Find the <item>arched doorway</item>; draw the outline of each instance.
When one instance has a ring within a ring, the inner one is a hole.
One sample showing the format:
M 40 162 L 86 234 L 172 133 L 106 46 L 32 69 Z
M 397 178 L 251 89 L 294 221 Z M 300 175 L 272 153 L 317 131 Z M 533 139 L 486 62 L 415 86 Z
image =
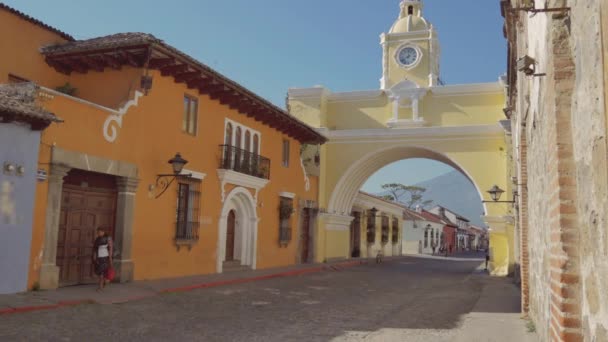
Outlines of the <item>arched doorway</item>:
M 236 187 L 226 196 L 220 217 L 216 268 L 218 273 L 223 272 L 225 263 L 235 264 L 253 269 L 256 269 L 257 235 L 258 219 L 256 209 L 257 203 L 255 199 L 248 190 L 242 187 Z
M 455 139 L 448 144 L 437 139 L 415 145 L 395 142 L 389 143 L 364 143 L 360 141 L 330 145 L 326 149 L 326 153 L 335 165 L 325 176 L 325 189 L 320 192 L 325 196 L 326 212 L 320 217 L 319 224 L 326 232 L 326 242 L 325 258 L 348 257 L 350 253 L 348 249 L 353 206 L 360 189 L 369 177 L 385 166 L 400 160 L 415 158 L 428 159 L 447 164 L 467 178 L 479 195 L 480 201 L 486 198 L 484 189 L 490 189 L 494 183 L 508 189 L 505 179 L 507 174 L 503 171 L 489 171 L 487 166 L 504 165 L 504 141 L 498 135 L 489 137 L 461 138 Z M 482 204 L 485 222 L 492 228 L 491 233 L 496 234 L 495 224 L 488 223 L 488 218 L 496 217 L 501 218 L 509 213 L 503 205 L 488 205 Z M 502 252 L 509 247 L 495 244 Z M 512 255 L 505 261 L 512 263 Z

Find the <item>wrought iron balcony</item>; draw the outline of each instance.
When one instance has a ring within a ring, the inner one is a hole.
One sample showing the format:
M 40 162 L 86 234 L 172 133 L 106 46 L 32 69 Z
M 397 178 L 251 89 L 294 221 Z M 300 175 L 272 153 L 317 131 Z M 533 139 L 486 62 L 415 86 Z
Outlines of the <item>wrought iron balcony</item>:
M 220 145 L 220 163 L 219 168 L 222 169 L 231 170 L 252 176 L 265 179 L 269 179 L 270 175 L 270 159 L 259 155 L 259 154 L 250 152 L 230 145 Z

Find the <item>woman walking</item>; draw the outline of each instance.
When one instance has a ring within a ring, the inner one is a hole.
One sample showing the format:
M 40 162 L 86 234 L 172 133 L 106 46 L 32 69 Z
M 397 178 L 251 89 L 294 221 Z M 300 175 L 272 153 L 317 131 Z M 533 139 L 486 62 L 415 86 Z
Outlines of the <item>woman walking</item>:
M 93 261 L 95 270 L 95 274 L 99 276 L 99 283 L 97 291 L 101 291 L 105 288 L 108 271 L 112 266 L 112 256 L 113 246 L 111 237 L 107 233 L 104 228 L 100 227 L 97 230 L 97 237 L 95 240 L 93 248 Z

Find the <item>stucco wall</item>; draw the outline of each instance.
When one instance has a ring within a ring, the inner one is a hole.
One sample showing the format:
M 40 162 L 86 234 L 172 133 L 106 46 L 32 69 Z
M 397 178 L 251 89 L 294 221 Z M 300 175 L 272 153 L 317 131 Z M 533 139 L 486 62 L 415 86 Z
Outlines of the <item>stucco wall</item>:
M 28 125 L 8 123 L 0 123 L 0 167 L 8 162 L 16 167 L 23 166 L 25 172 L 23 176 L 19 176 L 16 172 L 10 174 L 0 171 L 0 290 L 0 294 L 20 292 L 27 290 L 29 256 L 32 233 L 32 221 L 35 191 L 38 149 L 40 138 L 40 132 L 31 130 Z

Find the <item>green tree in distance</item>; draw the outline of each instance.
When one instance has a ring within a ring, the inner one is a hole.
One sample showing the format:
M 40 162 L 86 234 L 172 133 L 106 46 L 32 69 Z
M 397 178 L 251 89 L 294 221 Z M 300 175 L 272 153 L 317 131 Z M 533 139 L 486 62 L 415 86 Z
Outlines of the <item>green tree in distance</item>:
M 402 203 L 406 205 L 408 208 L 412 209 L 419 205 L 424 208 L 429 206 L 434 202 L 431 200 L 424 200 L 424 193 L 427 188 L 416 186 L 410 186 L 398 183 L 388 183 L 382 185 L 382 189 L 390 193 L 382 196 L 384 199 Z

